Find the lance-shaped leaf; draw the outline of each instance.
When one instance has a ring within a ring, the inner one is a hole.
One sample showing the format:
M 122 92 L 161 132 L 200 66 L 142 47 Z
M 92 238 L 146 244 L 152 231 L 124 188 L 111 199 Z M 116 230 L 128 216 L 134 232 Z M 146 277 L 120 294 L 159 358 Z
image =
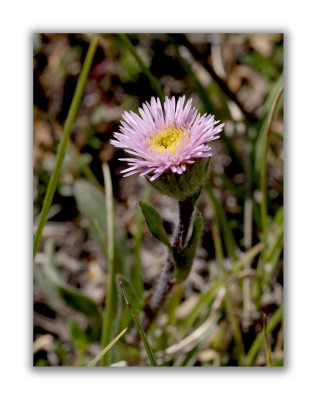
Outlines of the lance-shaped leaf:
M 155 237 L 167 246 L 172 257 L 173 257 L 173 252 L 171 244 L 169 240 L 168 235 L 164 227 L 160 215 L 153 207 L 141 201 L 139 203 L 148 228 L 153 235 Z
M 192 234 L 189 240 L 187 246 L 179 254 L 174 254 L 176 262 L 175 264 L 174 278 L 173 283 L 179 283 L 185 280 L 188 276 L 190 272 L 193 262 L 198 244 L 202 234 L 202 217 L 200 212 L 196 208 L 194 215 L 193 229 Z

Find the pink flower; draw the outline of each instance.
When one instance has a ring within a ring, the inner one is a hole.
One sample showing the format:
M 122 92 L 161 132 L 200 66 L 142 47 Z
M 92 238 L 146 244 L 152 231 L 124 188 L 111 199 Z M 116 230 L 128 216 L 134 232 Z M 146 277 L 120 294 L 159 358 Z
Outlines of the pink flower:
M 200 115 L 197 109 L 192 106 L 192 98 L 185 103 L 185 95 L 176 101 L 174 96 L 170 99 L 166 97 L 163 108 L 159 99 L 152 97 L 150 103 L 145 102 L 139 110 L 140 116 L 131 111 L 123 113 L 123 120 L 120 126 L 120 133 L 114 133 L 115 139 L 110 141 L 113 146 L 124 149 L 128 153 L 135 157 L 119 159 L 127 162 L 130 167 L 122 171 L 125 177 L 137 173 L 141 175 L 150 174 L 150 181 L 153 181 L 166 172 L 181 174 L 199 158 L 208 157 L 212 155 L 209 142 L 218 138 L 224 124 L 217 125 L 220 121 L 216 121 L 213 115 Z

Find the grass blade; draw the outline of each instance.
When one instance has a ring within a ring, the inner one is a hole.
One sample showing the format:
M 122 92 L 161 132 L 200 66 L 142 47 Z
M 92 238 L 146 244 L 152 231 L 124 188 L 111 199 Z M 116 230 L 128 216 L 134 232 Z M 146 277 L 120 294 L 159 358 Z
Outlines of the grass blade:
M 267 234 L 267 186 L 266 182 L 267 176 L 267 160 L 268 152 L 270 144 L 270 137 L 273 119 L 276 111 L 277 105 L 282 94 L 283 93 L 284 85 L 282 85 L 279 90 L 274 101 L 271 109 L 269 114 L 266 133 L 265 140 L 264 151 L 262 161 L 262 165 L 260 179 L 260 186 L 262 197 L 260 207 L 261 211 L 262 229 L 266 238 Z
M 93 367 L 96 363 L 100 361 L 102 357 L 106 356 L 105 355 L 112 347 L 126 332 L 128 328 L 127 326 L 111 343 L 110 343 L 87 365 L 89 367 Z
M 103 348 L 109 342 L 112 335 L 114 314 L 114 310 L 116 301 L 115 295 L 116 295 L 114 262 L 114 225 L 113 202 L 113 198 L 112 185 L 109 167 L 106 163 L 102 165 L 103 170 L 105 187 L 105 197 L 107 220 L 107 243 L 108 265 L 109 280 L 107 293 L 101 339 L 101 344 Z M 111 364 L 112 358 L 112 352 L 109 352 L 102 358 L 101 365 L 107 365 Z
M 71 105 L 64 128 L 60 144 L 58 149 L 55 166 L 48 185 L 43 204 L 37 228 L 33 242 L 33 259 L 34 261 L 39 245 L 42 232 L 46 222 L 47 216 L 51 206 L 53 198 L 57 185 L 66 151 L 67 144 L 71 133 L 72 127 L 76 117 L 82 98 L 86 84 L 88 79 L 89 73 L 98 43 L 98 38 L 93 38 L 90 44 L 85 60 L 76 88 Z
M 254 164 L 255 178 L 257 183 L 260 184 L 260 177 L 262 165 L 263 156 L 265 145 L 265 139 L 270 110 L 271 110 L 275 99 L 279 91 L 283 85 L 284 80 L 283 73 L 278 79 L 274 85 L 272 89 L 264 106 L 265 115 L 262 119 L 259 132 L 255 142 L 255 146 L 254 151 L 255 151 L 254 158 Z
M 131 311 L 132 317 L 140 335 L 142 341 L 145 347 L 151 366 L 158 366 L 155 356 L 152 349 L 151 348 L 145 333 L 140 323 L 136 313 L 133 308 L 130 302 L 126 291 L 123 283 L 120 280 L 120 287 L 124 298 L 126 303 Z

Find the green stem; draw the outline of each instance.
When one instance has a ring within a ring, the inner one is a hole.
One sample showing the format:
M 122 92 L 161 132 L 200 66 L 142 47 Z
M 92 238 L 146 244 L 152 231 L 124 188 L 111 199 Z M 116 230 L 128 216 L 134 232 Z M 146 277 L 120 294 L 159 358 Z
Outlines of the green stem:
M 60 174 L 62 165 L 65 155 L 67 145 L 78 110 L 80 105 L 89 74 L 92 63 L 98 43 L 98 38 L 93 38 L 90 44 L 85 60 L 76 88 L 71 105 L 64 128 L 60 144 L 58 149 L 55 166 L 48 185 L 41 212 L 37 228 L 33 242 L 33 260 L 34 260 L 40 243 L 41 235 L 45 225 L 48 213 L 50 209 Z

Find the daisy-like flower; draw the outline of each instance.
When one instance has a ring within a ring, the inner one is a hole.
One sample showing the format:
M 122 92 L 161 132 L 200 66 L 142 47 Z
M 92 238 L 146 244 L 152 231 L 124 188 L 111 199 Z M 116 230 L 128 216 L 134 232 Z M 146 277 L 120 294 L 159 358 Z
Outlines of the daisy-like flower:
M 166 97 L 163 108 L 159 99 L 151 98 L 151 102 L 145 102 L 139 109 L 139 115 L 131 111 L 123 113 L 121 124 L 118 132 L 114 134 L 115 139 L 109 141 L 116 147 L 121 148 L 134 157 L 119 159 L 127 162 L 130 167 L 122 171 L 125 177 L 139 172 L 141 176 L 149 174 L 148 179 L 153 182 L 163 175 L 177 174 L 181 175 L 190 169 L 190 166 L 202 158 L 209 158 L 212 154 L 209 142 L 218 138 L 224 124 L 216 125 L 221 121 L 216 121 L 213 115 L 200 115 L 196 108 L 192 106 L 192 99 L 186 100 L 184 95 L 176 101 L 174 96 L 170 99 Z

